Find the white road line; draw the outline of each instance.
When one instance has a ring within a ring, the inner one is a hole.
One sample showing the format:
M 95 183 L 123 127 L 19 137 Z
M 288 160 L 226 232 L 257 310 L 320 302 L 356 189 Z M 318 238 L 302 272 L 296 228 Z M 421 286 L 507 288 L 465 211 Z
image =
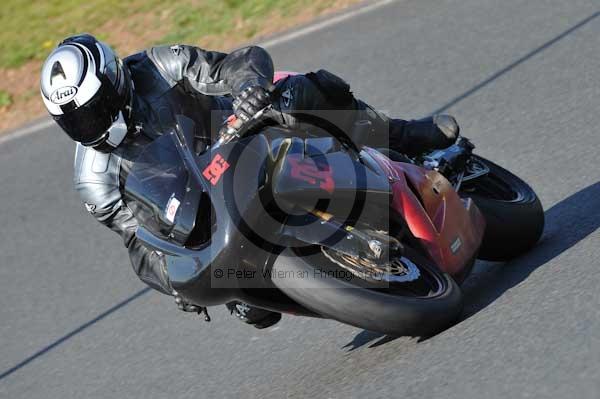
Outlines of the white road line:
M 46 119 L 35 124 L 15 131 L 4 135 L 0 135 L 0 145 L 4 143 L 18 138 L 23 137 L 50 127 L 56 123 L 51 119 Z
M 382 0 L 368 3 L 363 6 L 344 12 L 333 17 L 304 27 L 290 32 L 279 37 L 259 43 L 258 45 L 266 48 L 275 46 L 301 37 L 337 24 L 342 22 L 372 11 L 397 1 L 398 0 Z M 42 130 L 50 127 L 54 125 L 54 120 L 47 119 L 28 127 L 17 130 L 11 133 L 0 136 L 0 145 L 7 142 Z
M 366 4 L 363 6 L 337 15 L 331 18 L 318 22 L 288 33 L 276 38 L 259 43 L 260 46 L 265 47 L 273 47 L 282 43 L 290 41 L 322 29 L 326 28 L 355 17 L 375 10 L 389 4 L 390 4 L 398 0 L 381 0 L 375 2 Z

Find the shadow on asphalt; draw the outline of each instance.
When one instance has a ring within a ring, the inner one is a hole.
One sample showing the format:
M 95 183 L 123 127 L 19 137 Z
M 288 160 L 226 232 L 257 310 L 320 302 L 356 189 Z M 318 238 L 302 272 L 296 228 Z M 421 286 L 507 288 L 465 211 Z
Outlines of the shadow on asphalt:
M 507 263 L 492 263 L 481 272 L 473 275 L 466 280 L 462 287 L 465 297 L 465 307 L 461 316 L 461 322 L 487 307 L 509 290 L 523 281 L 534 271 L 571 248 L 597 230 L 600 226 L 600 181 L 581 190 L 558 203 L 544 213 L 546 222 L 544 233 L 538 245 L 528 253 Z M 372 348 L 391 342 L 397 338 L 370 331 L 364 330 L 354 337 L 352 341 L 342 347 L 351 351 L 367 345 Z M 418 342 L 426 340 L 430 337 L 421 337 Z
M 600 182 L 593 184 L 561 201 L 545 212 L 546 226 L 543 237 L 538 245 L 531 251 L 524 255 L 505 264 L 494 264 L 480 273 L 474 275 L 465 282 L 463 289 L 466 301 L 462 319 L 470 317 L 491 304 L 505 292 L 523 281 L 534 271 L 571 248 L 591 234 L 600 227 Z

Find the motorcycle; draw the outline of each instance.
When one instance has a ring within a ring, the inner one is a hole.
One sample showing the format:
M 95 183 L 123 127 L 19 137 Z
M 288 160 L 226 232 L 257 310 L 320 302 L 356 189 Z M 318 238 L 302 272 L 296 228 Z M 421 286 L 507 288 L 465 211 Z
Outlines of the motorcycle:
M 530 186 L 511 172 L 473 153 L 474 145 L 462 136 L 450 147 L 411 158 L 388 149 L 372 149 L 363 144 L 370 128 L 368 121 L 357 121 L 351 134 L 340 132 L 330 135 L 261 124 L 240 129 L 223 129 L 217 142 L 205 151 L 196 154 L 193 121 L 178 114 L 176 125 L 144 148 L 128 176 L 125 187 L 125 200 L 140 224 L 136 236 L 148 246 L 164 254 L 171 284 L 183 299 L 202 308 L 237 301 L 268 310 L 295 315 L 333 319 L 346 324 L 394 336 L 424 336 L 440 331 L 458 318 L 463 307 L 460 285 L 468 275 L 476 259 L 503 261 L 518 256 L 534 246 L 543 231 L 544 215 L 540 201 Z

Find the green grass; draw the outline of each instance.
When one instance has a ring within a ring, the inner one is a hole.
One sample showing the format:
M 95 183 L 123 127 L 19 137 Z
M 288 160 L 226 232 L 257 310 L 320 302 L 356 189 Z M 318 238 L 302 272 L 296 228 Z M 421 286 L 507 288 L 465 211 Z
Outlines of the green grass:
M 0 130 L 16 126 L 44 112 L 39 96 L 38 80 L 31 78 L 39 73 L 42 62 L 57 44 L 67 36 L 83 32 L 89 32 L 114 47 L 122 57 L 153 45 L 172 43 L 190 44 L 213 50 L 226 51 L 255 39 L 260 35 L 271 35 L 307 21 L 326 10 L 345 6 L 361 0 L 181 0 L 170 2 L 158 0 L 0 0 L 0 109 L 4 116 L 0 121 Z
M 292 19 L 307 6 L 319 11 L 332 4 L 334 0 L 183 0 L 175 2 L 167 2 L 156 0 L 37 0 L 30 1 L 17 0 L 3 0 L 0 9 L 0 68 L 12 68 L 17 67 L 30 60 L 43 60 L 54 46 L 65 37 L 71 34 L 82 32 L 90 32 L 102 39 L 110 37 L 110 32 L 97 32 L 99 28 L 108 21 L 121 19 L 123 25 L 138 35 L 142 35 L 154 26 L 161 26 L 161 32 L 166 32 L 159 41 L 164 43 L 179 42 L 196 43 L 204 37 L 209 37 L 217 43 L 219 36 L 230 40 L 232 35 L 241 40 L 249 39 L 274 22 L 279 25 L 283 23 L 273 18 L 273 14 Z M 151 13 L 152 26 L 141 26 L 135 16 Z
M 9 93 L 3 90 L 0 90 L 0 108 L 11 105 L 12 103 L 12 99 Z
M 167 42 L 193 42 L 207 36 L 213 36 L 226 35 L 234 29 L 239 38 L 249 39 L 264 26 L 276 22 L 271 19 L 274 11 L 284 15 L 289 16 L 312 4 L 318 4 L 320 1 L 310 0 L 261 0 L 257 1 L 239 0 L 207 0 L 194 7 L 190 7 L 186 5 L 180 5 L 175 8 L 173 16 L 173 26 L 170 33 L 163 40 Z M 323 2 L 330 4 L 331 0 Z
M 2 28 L 0 35 L 0 68 L 16 67 L 29 60 L 35 59 L 42 60 L 54 46 L 65 37 L 71 34 L 88 31 L 92 32 L 110 19 L 117 18 L 128 18 L 137 13 L 159 8 L 162 1 L 154 0 L 141 1 L 97 0 L 84 1 L 80 0 L 36 0 L 32 1 L 16 0 L 3 0 L 0 9 L 0 24 Z M 101 32 L 98 36 L 103 37 Z

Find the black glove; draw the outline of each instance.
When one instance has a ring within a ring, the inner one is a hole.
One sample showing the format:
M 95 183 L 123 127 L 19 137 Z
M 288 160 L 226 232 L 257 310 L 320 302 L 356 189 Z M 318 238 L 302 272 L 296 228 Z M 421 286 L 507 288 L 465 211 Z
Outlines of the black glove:
M 266 89 L 257 85 L 255 86 L 251 86 L 243 90 L 233 101 L 233 106 L 234 114 L 237 120 L 241 121 L 242 124 L 248 122 L 258 114 L 262 110 L 266 107 L 271 104 L 270 94 Z

